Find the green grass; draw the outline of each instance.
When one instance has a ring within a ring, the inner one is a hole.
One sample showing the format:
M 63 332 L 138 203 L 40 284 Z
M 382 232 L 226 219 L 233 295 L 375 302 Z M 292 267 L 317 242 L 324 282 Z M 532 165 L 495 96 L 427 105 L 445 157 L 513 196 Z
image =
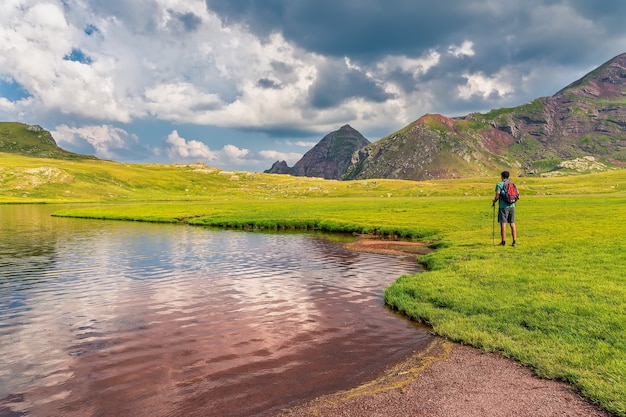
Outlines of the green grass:
M 467 179 L 417 182 L 385 180 L 349 181 L 344 182 L 266 174 L 226 173 L 194 166 L 131 165 L 100 161 L 83 162 L 47 161 L 32 158 L 10 159 L 0 156 L 0 202 L 101 202 L 57 213 L 57 215 L 144 221 L 177 222 L 218 227 L 281 229 L 300 229 L 383 234 L 424 240 L 437 250 L 418 259 L 427 267 L 427 272 L 401 277 L 384 293 L 386 303 L 416 320 L 429 323 L 437 334 L 518 360 L 542 377 L 570 382 L 584 397 L 619 416 L 626 416 L 626 272 L 626 170 L 587 175 L 550 178 L 515 178 L 522 195 L 517 211 L 518 247 L 493 246 L 493 211 L 490 204 L 496 179 Z M 16 173 L 42 165 L 53 166 L 74 178 L 73 182 L 40 184 L 25 191 L 23 181 Z
M 421 259 L 431 269 L 428 273 L 402 278 L 384 292 L 386 302 L 414 319 L 430 323 L 438 334 L 490 351 L 498 351 L 527 365 L 542 377 L 564 380 L 576 386 L 584 396 L 621 415 L 626 415 L 626 279 L 623 268 L 626 263 L 626 227 L 621 219 L 626 218 L 626 197 L 586 197 L 526 198 L 517 206 L 519 247 L 496 247 L 485 244 L 487 216 L 479 203 L 469 202 L 464 206 L 467 212 L 445 213 L 458 223 L 457 227 L 450 225 L 444 233 L 449 245 Z

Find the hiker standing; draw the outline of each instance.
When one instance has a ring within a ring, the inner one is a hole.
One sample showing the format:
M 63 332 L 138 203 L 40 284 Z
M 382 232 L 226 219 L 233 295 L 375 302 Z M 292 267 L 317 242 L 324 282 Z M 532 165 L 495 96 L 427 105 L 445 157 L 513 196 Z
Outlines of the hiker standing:
M 501 180 L 496 184 L 495 191 L 495 196 L 492 202 L 492 207 L 495 207 L 495 203 L 499 201 L 498 220 L 500 224 L 501 238 L 500 246 L 506 246 L 506 224 L 509 223 L 511 229 L 512 239 L 512 246 L 516 246 L 516 237 L 517 237 L 515 221 L 515 202 L 518 197 L 518 193 L 515 198 L 510 199 L 506 198 L 506 191 L 510 183 L 509 179 L 510 173 L 504 170 L 501 174 Z M 517 193 L 516 187 L 514 192 Z M 516 186 L 511 183 L 514 187 Z

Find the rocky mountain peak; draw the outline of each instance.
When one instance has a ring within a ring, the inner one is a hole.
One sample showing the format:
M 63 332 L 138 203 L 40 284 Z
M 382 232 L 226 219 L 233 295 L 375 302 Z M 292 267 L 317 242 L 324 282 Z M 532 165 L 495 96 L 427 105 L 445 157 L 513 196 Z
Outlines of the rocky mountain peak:
M 353 153 L 364 146 L 370 143 L 360 132 L 346 124 L 336 131 L 330 133 L 323 137 L 321 141 L 310 150 L 290 169 L 284 161 L 274 163 L 271 169 L 264 172 L 268 173 L 283 173 L 297 176 L 318 177 L 326 179 L 338 179 L 345 171 L 350 164 Z
M 575 95 L 592 99 L 605 98 L 616 98 L 623 97 L 626 83 L 626 52 L 610 60 L 585 76 L 569 85 L 554 95 L 554 98 L 565 95 Z
M 414 123 L 426 126 L 431 127 L 438 125 L 443 126 L 450 130 L 454 130 L 456 127 L 456 123 L 454 119 L 445 116 L 440 114 L 426 114 L 420 118 Z

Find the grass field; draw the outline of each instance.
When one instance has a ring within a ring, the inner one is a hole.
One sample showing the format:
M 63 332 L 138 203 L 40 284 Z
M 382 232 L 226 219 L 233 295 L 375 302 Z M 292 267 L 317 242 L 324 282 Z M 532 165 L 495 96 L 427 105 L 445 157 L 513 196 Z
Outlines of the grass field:
M 330 231 L 386 234 L 427 241 L 436 251 L 418 258 L 427 268 L 427 272 L 401 278 L 385 290 L 385 302 L 416 320 L 429 323 L 437 334 L 518 360 L 543 377 L 564 380 L 576 387 L 584 397 L 619 416 L 626 416 L 626 206 L 626 170 L 589 175 L 551 178 L 514 178 L 523 196 L 517 207 L 518 247 L 493 246 L 494 212 L 490 205 L 496 178 L 465 179 L 423 182 L 376 180 L 342 182 L 249 173 L 229 173 L 200 166 L 129 165 L 106 162 L 50 161 L 16 157 L 10 160 L 0 154 L 0 203 L 56 202 L 101 202 L 59 213 L 57 215 L 142 221 L 181 222 L 206 226 L 248 228 L 313 228 Z M 54 167 L 66 175 L 65 182 L 34 179 L 42 166 Z M 496 223 L 495 242 L 499 241 Z

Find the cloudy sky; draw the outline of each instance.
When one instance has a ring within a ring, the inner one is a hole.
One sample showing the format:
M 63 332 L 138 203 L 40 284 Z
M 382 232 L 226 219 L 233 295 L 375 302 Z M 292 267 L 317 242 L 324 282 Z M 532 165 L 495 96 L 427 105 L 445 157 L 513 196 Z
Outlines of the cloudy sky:
M 538 97 L 551 95 L 615 56 L 626 52 L 626 1 L 618 0 L 79 0 L 2 0 L 0 7 L 0 120 L 38 124 L 49 130 L 62 148 L 117 161 L 181 163 L 198 161 L 227 170 L 263 171 L 277 160 L 286 160 L 291 166 L 326 134 L 348 123 L 373 142 L 430 112 L 454 116 L 522 104 Z

